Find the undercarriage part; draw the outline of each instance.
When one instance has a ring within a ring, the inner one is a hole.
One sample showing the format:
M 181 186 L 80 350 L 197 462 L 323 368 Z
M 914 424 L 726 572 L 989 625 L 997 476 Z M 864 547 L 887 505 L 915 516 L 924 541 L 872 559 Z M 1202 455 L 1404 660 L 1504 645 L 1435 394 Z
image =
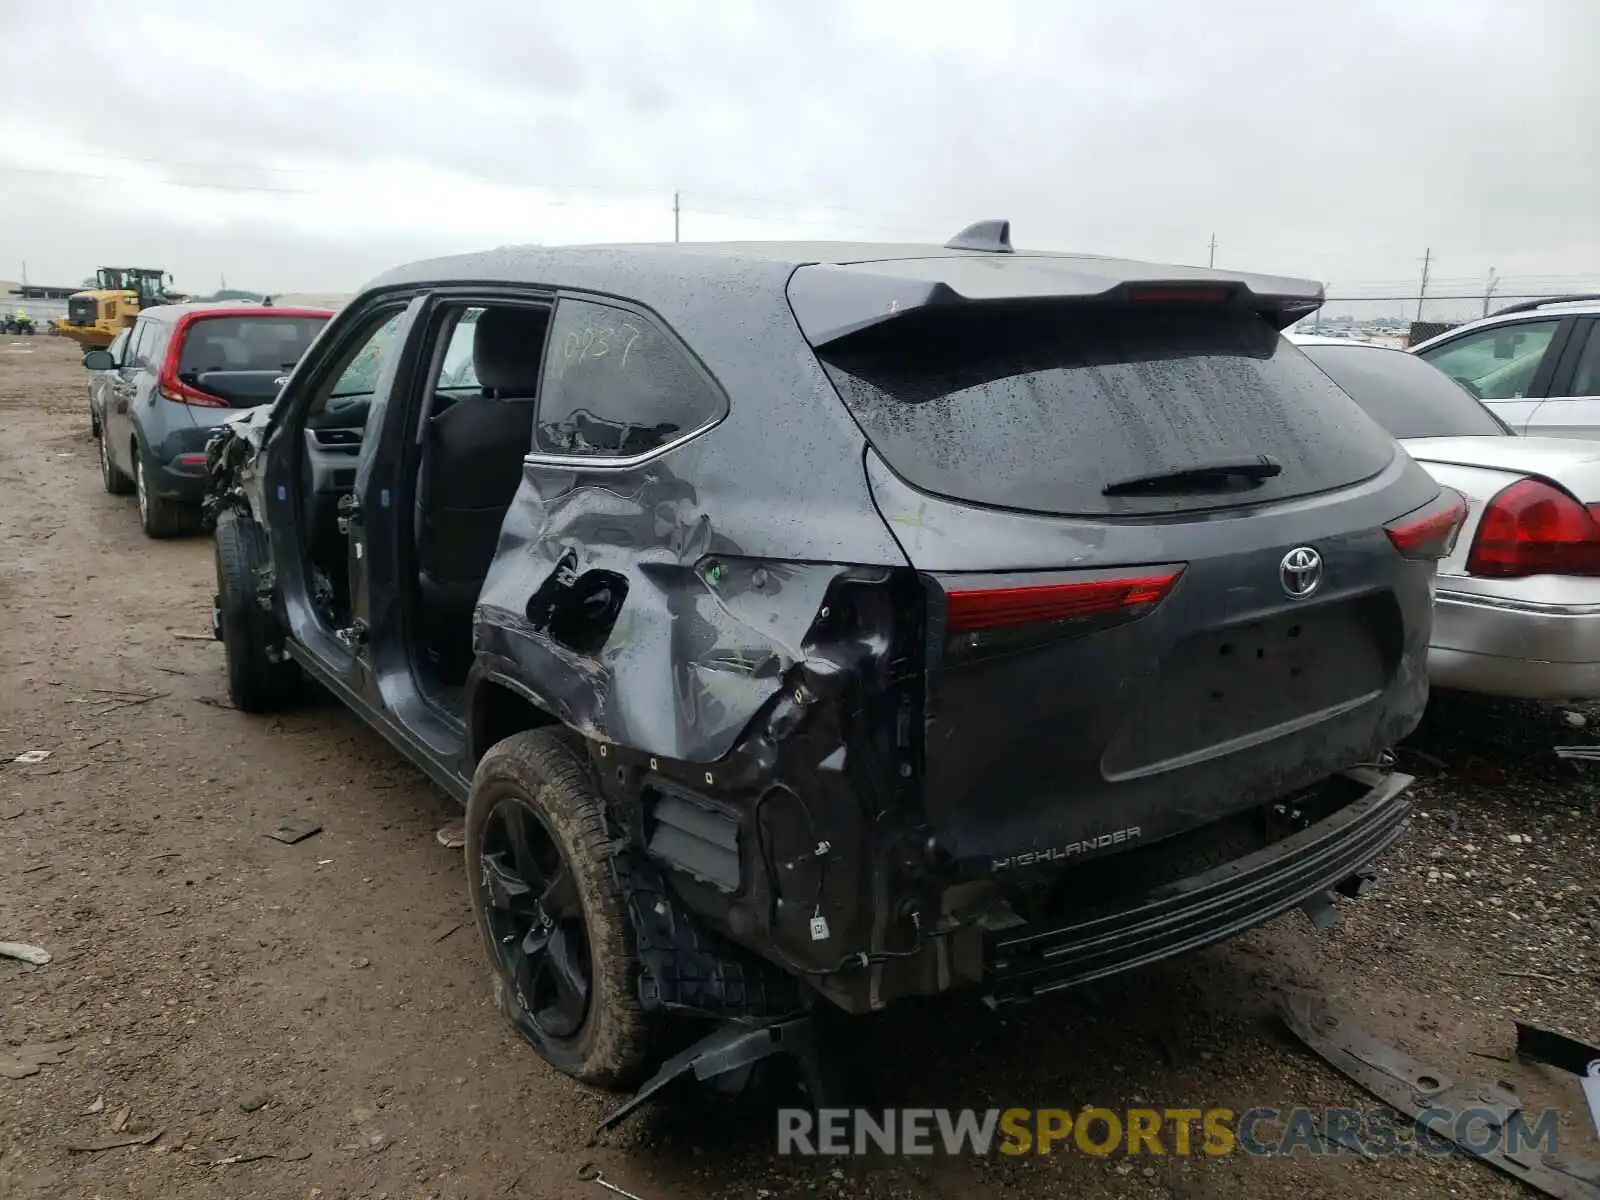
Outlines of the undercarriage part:
M 1333 1015 L 1314 998 L 1298 994 L 1286 996 L 1280 1013 L 1286 1025 L 1297 1038 L 1336 1069 L 1435 1137 L 1456 1144 L 1463 1153 L 1481 1160 L 1558 1200 L 1600 1200 L 1600 1165 L 1560 1159 L 1547 1154 L 1537 1157 L 1526 1147 L 1514 1155 L 1504 1147 L 1501 1135 L 1520 1106 L 1519 1098 L 1501 1086 L 1452 1082 L 1445 1073 L 1420 1063 L 1358 1027 Z M 1454 1142 L 1449 1119 L 1439 1113 L 1460 1114 L 1470 1110 L 1492 1116 L 1496 1135 L 1493 1147 L 1480 1149 Z
M 642 1003 L 648 1010 L 745 1019 L 771 1019 L 796 1014 L 806 1007 L 799 984 L 772 965 L 701 926 L 675 900 L 655 866 L 631 849 L 620 847 L 612 854 L 612 870 L 626 901 L 644 971 L 640 981 Z
M 675 1079 L 690 1077 L 704 1081 L 746 1068 L 762 1060 L 781 1054 L 793 1057 L 813 1107 L 826 1107 L 828 1102 L 813 1024 L 808 1016 L 760 1024 L 728 1022 L 668 1061 L 637 1093 L 602 1121 L 597 1133 L 615 1126 Z
M 1556 1067 L 1579 1078 L 1598 1135 L 1600 1135 L 1600 1049 L 1556 1032 L 1516 1022 L 1518 1057 Z
M 1338 923 L 1338 913 L 1333 901 L 1332 894 L 1328 891 L 1324 890 L 1306 898 L 1300 905 L 1301 910 L 1317 929 L 1330 929 Z
M 645 797 L 649 805 L 646 816 L 647 850 L 650 855 L 724 892 L 737 892 L 741 884 L 738 825 L 732 818 L 685 797 L 668 792 L 659 784 L 645 789 Z

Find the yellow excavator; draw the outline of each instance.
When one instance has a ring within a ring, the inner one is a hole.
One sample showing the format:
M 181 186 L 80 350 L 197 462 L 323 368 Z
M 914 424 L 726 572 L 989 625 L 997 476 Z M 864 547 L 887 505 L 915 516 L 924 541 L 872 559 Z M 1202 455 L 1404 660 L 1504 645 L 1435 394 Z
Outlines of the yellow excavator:
M 71 339 L 86 349 L 107 347 L 125 329 L 132 325 L 141 309 L 185 299 L 181 294 L 167 289 L 172 277 L 161 269 L 130 267 L 101 267 L 96 270 L 95 287 L 69 296 L 67 316 L 51 321 L 51 333 Z

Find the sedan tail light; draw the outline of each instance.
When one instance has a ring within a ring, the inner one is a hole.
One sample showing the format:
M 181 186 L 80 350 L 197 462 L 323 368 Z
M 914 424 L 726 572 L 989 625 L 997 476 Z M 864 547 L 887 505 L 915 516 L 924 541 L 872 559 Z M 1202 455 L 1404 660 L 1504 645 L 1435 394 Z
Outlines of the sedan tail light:
M 1600 576 L 1600 505 L 1585 505 L 1560 488 L 1540 479 L 1526 478 L 1506 486 L 1490 500 L 1479 523 L 1467 563 L 1469 574 L 1505 578 L 1544 574 Z

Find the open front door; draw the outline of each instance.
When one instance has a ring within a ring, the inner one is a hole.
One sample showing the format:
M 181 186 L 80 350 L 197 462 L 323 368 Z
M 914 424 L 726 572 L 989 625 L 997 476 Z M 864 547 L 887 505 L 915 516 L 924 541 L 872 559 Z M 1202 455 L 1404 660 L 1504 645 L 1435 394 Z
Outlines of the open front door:
M 373 561 L 393 563 L 395 470 L 405 432 L 393 427 L 403 421 L 406 408 L 403 398 L 414 383 L 417 349 L 411 337 L 426 298 L 420 295 L 376 329 L 372 336 L 347 369 L 346 375 L 371 378 L 370 406 L 361 436 L 351 490 L 338 500 L 338 527 L 347 539 L 348 611 L 349 623 L 334 633 L 353 653 L 351 684 L 380 702 L 375 679 L 372 630 L 382 625 L 377 611 L 394 601 L 387 571 L 374 574 Z

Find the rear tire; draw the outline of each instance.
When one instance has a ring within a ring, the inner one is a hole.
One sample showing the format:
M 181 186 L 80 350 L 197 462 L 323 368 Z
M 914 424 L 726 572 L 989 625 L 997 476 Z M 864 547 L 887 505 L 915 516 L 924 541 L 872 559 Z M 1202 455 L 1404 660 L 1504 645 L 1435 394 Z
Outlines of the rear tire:
M 148 455 L 138 443 L 134 442 L 131 447 L 134 470 L 134 487 L 141 527 L 146 535 L 154 539 L 165 539 L 198 531 L 200 524 L 200 515 L 197 509 L 154 494 L 149 490 L 149 478 L 153 471 Z
M 109 495 L 127 495 L 133 491 L 133 482 L 112 461 L 109 439 L 103 436 L 103 430 L 99 440 L 100 461 L 102 480 L 104 489 Z
M 629 1090 L 658 1065 L 660 1023 L 641 1006 L 639 984 L 642 969 L 623 897 L 610 868 L 607 822 L 580 736 L 565 728 L 545 728 L 516 734 L 492 746 L 475 771 L 465 822 L 465 853 L 472 910 L 491 962 L 496 1003 L 516 1031 L 554 1068 L 586 1084 L 614 1091 Z M 568 938 L 563 958 L 583 963 L 587 992 L 581 1024 L 560 1037 L 562 1026 L 548 1016 L 560 1002 L 545 990 L 552 1007 L 542 1008 L 540 984 L 548 958 L 519 974 L 514 956 L 520 950 L 530 964 L 529 942 L 538 940 L 545 899 L 531 905 L 530 934 L 517 933 L 517 905 L 506 906 L 504 888 L 491 889 L 490 873 L 516 867 L 515 856 L 506 851 L 509 820 L 524 816 L 524 844 L 548 843 L 530 856 L 543 862 L 545 879 L 527 878 L 522 907 L 559 890 L 550 880 L 562 877 L 563 902 L 549 901 L 552 917 L 542 921 L 551 945 L 558 931 Z M 571 948 L 580 931 L 584 946 Z
M 266 650 L 275 638 L 271 614 L 262 608 L 256 597 L 258 570 L 268 561 L 265 533 L 253 519 L 226 512 L 218 519 L 214 539 L 217 584 L 215 630 L 224 647 L 230 700 L 237 709 L 247 712 L 269 712 L 286 707 L 296 698 L 300 681 L 299 667 L 291 661 L 272 661 Z

